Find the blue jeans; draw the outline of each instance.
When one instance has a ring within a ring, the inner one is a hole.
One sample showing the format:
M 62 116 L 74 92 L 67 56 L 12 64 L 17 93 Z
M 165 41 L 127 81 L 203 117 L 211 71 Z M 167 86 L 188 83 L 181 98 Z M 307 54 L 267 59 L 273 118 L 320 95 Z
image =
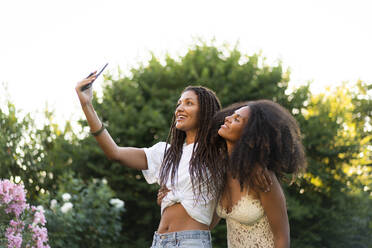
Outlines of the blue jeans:
M 183 248 L 210 248 L 212 247 L 210 231 L 204 230 L 192 230 L 190 231 L 184 231 L 176 232 L 161 234 L 155 233 L 153 238 L 153 242 L 151 248 L 176 248 L 174 247 Z

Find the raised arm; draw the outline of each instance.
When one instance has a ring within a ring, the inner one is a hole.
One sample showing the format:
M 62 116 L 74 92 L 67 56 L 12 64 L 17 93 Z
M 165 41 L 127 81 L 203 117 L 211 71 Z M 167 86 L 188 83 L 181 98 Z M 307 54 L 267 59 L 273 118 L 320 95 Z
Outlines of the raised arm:
M 290 234 L 288 217 L 287 213 L 286 202 L 284 194 L 280 184 L 276 177 L 274 173 L 270 171 L 271 175 L 272 182 L 271 191 L 267 192 L 258 191 L 259 196 L 261 203 L 268 218 L 269 223 L 274 236 L 274 248 L 290 248 Z
M 92 100 L 93 96 L 91 87 L 83 91 L 80 90 L 83 86 L 88 84 L 94 80 L 96 76 L 96 71 L 91 76 L 78 82 L 78 83 L 75 89 L 77 94 L 88 123 L 90 127 L 91 133 L 99 133 L 95 137 L 99 145 L 107 157 L 112 160 L 118 161 L 122 164 L 128 167 L 140 170 L 145 170 L 148 168 L 147 163 L 145 152 L 140 148 L 128 147 L 119 147 L 114 141 L 106 129 L 100 132 L 103 124 L 100 120 L 92 105 Z

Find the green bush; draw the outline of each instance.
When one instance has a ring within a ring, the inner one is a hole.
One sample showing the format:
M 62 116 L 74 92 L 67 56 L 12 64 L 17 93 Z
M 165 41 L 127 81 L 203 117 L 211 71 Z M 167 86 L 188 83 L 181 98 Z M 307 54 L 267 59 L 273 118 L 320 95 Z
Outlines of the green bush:
M 45 210 L 50 243 L 51 247 L 71 248 L 80 247 L 114 247 L 119 241 L 122 223 L 121 222 L 121 214 L 124 210 L 124 202 L 114 198 L 115 194 L 110 188 L 105 180 L 100 180 L 94 179 L 86 183 L 81 180 L 69 175 L 62 180 L 60 190 L 55 195 L 55 200 L 50 196 L 44 200 L 44 205 L 48 205 Z

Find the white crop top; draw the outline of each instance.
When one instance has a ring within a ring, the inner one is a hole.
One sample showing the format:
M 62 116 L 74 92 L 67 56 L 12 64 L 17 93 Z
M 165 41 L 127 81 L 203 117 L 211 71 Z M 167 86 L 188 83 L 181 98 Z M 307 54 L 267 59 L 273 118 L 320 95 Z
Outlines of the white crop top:
M 202 194 L 200 199 L 196 201 L 195 200 L 197 196 L 194 195 L 189 170 L 189 163 L 192 153 L 194 144 L 188 144 L 190 145 L 183 144 L 183 151 L 176 177 L 174 186 L 172 186 L 170 176 L 165 186 L 170 190 L 162 201 L 161 208 L 161 213 L 163 213 L 164 209 L 176 203 L 181 203 L 182 205 L 190 216 L 197 221 L 203 224 L 210 225 L 215 208 L 216 201 L 214 197 L 207 193 L 206 187 L 202 187 Z M 148 170 L 141 170 L 146 180 L 149 184 L 156 183 L 160 183 L 159 175 L 166 144 L 165 142 L 160 142 L 149 148 L 143 148 L 147 158 Z

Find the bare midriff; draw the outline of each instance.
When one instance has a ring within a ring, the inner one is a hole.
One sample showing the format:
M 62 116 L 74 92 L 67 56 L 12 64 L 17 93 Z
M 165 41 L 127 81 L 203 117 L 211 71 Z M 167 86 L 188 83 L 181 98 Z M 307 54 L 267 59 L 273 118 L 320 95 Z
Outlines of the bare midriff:
M 179 203 L 173 205 L 166 208 L 163 212 L 157 232 L 160 233 L 166 233 L 182 231 L 191 230 L 209 230 L 209 226 L 201 223 L 191 218 L 184 208 L 184 207 Z

